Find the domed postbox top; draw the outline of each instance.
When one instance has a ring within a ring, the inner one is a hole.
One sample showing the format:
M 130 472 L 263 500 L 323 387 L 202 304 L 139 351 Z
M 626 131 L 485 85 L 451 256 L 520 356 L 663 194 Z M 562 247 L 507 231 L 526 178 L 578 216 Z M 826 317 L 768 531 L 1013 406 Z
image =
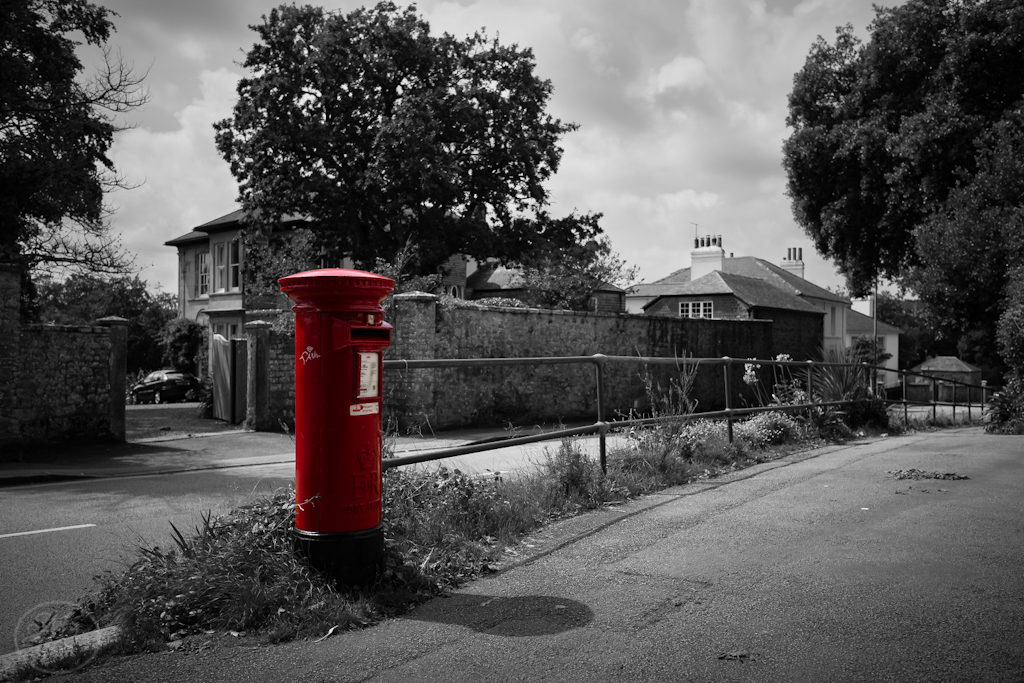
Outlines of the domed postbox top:
M 308 305 L 320 310 L 380 310 L 380 304 L 394 289 L 394 281 L 389 278 L 371 273 L 355 270 L 334 268 L 306 271 L 278 279 L 281 290 L 298 305 Z

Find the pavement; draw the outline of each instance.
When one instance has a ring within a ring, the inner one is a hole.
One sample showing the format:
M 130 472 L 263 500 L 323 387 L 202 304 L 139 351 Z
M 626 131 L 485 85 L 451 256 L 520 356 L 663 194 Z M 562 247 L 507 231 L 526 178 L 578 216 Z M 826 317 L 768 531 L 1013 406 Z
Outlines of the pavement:
M 717 478 L 673 489 L 550 525 L 510 550 L 499 572 L 375 627 L 314 640 L 265 647 L 242 639 L 233 646 L 117 657 L 63 676 L 67 681 L 547 681 L 1024 681 L 1024 505 L 1024 438 L 992 435 L 974 427 L 868 440 L 797 453 Z M 182 467 L 237 466 L 252 459 L 281 457 L 289 441 L 284 435 L 238 434 L 113 447 L 87 462 L 3 463 L 0 476 L 127 476 Z M 395 451 L 454 445 L 495 437 L 494 432 L 466 432 L 401 442 Z M 895 480 L 890 472 L 913 469 L 964 474 L 966 480 Z
M 0 487 L 41 483 L 75 479 L 157 475 L 186 471 L 294 463 L 294 442 L 288 434 L 232 430 L 218 432 L 148 438 L 122 443 L 78 445 L 68 444 L 22 453 L 17 460 L 0 461 Z M 555 429 L 555 427 L 538 426 L 531 429 L 517 430 L 514 435 L 502 429 L 465 429 L 436 434 L 387 437 L 385 448 L 398 456 L 477 444 L 487 444 L 514 436 L 525 436 Z M 511 449 L 504 449 L 446 460 L 445 465 L 479 471 L 487 469 L 505 471 L 521 467 L 532 458 L 542 456 L 544 448 L 551 448 L 551 442 Z

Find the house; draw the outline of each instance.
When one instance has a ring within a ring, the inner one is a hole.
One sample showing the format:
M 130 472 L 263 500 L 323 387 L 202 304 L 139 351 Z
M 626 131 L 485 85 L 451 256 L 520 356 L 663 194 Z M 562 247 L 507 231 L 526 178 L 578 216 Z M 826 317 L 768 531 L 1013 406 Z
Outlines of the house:
M 626 312 L 686 317 L 771 319 L 781 316 L 817 314 L 822 317 L 822 345 L 826 348 L 845 349 L 847 318 L 852 306 L 849 299 L 829 291 L 804 279 L 804 265 L 801 248 L 791 248 L 779 266 L 757 257 L 726 257 L 721 234 L 695 238 L 690 267 L 678 270 L 655 282 L 638 285 L 626 294 Z
M 888 387 L 898 386 L 901 382 L 900 377 L 897 373 L 899 356 L 899 337 L 901 330 L 880 320 L 876 322 L 872 317 L 851 309 L 847 314 L 847 323 L 845 343 L 847 347 L 852 347 L 858 338 L 870 338 L 877 334 L 877 342 L 881 351 L 891 356 L 880 364 L 889 369 L 878 378 Z
M 242 275 L 245 254 L 240 234 L 244 217 L 243 210 L 237 210 L 196 227 L 188 233 L 164 243 L 178 249 L 178 300 L 179 316 L 207 324 L 212 332 L 230 339 L 244 337 L 243 326 L 254 310 L 281 308 L 286 302 L 269 299 L 246 297 Z M 282 222 L 282 228 L 287 229 L 302 223 L 304 219 L 298 216 L 287 216 Z
M 178 298 L 179 316 L 208 325 L 212 334 L 219 334 L 228 339 L 244 337 L 244 324 L 290 306 L 286 297 L 271 295 L 254 296 L 246 293 L 242 275 L 245 257 L 243 243 L 240 236 L 245 217 L 243 210 L 237 210 L 197 226 L 187 233 L 164 243 L 178 250 Z M 442 291 L 457 298 L 476 299 L 488 297 L 515 297 L 523 292 L 517 271 L 486 262 L 482 264 L 456 253 L 447 262 L 441 282 Z M 591 298 L 592 310 L 607 312 L 622 312 L 624 291 L 610 285 L 602 285 Z M 283 231 L 301 227 L 304 217 L 285 216 L 279 229 Z M 346 258 L 341 267 L 352 268 L 351 261 Z

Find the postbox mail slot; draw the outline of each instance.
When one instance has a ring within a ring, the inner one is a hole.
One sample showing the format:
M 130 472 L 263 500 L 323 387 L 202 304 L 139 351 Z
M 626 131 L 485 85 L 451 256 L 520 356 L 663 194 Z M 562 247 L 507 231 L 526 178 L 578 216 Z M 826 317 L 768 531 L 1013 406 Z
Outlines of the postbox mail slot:
M 350 331 L 350 336 L 353 341 L 362 340 L 374 340 L 386 342 L 390 342 L 390 330 L 377 328 L 352 328 Z

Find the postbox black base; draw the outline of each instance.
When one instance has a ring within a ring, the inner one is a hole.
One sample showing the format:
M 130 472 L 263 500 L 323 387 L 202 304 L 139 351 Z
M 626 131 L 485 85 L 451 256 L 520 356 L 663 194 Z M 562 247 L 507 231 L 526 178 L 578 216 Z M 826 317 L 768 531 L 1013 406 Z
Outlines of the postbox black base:
M 366 586 L 374 582 L 383 557 L 384 543 L 383 527 L 379 525 L 371 529 L 353 532 L 331 533 L 313 532 L 292 528 L 292 536 L 295 547 L 309 562 L 311 566 L 328 574 L 340 584 Z

